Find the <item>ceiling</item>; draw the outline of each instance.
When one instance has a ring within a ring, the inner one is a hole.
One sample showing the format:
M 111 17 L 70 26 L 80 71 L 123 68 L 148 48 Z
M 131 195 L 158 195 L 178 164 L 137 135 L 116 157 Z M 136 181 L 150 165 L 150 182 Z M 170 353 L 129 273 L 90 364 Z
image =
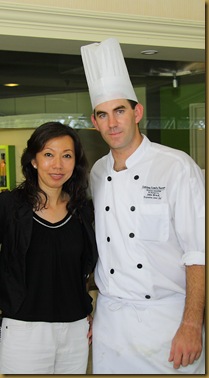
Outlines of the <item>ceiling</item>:
M 67 49 L 61 44 L 66 44 L 66 40 L 57 42 L 56 46 L 48 46 L 44 48 L 44 40 L 39 40 L 39 47 L 37 48 L 30 39 L 30 44 L 24 44 L 19 42 L 17 51 L 9 50 L 0 50 L 0 99 L 5 98 L 56 93 L 87 91 L 87 86 L 80 54 L 80 46 L 87 43 L 71 41 Z M 172 85 L 173 76 L 177 76 L 178 84 L 185 83 L 205 82 L 205 77 L 204 51 L 200 50 L 170 48 L 154 47 L 158 50 L 158 54 L 152 55 L 142 55 L 141 51 L 147 48 L 144 46 L 139 46 L 137 51 L 136 45 L 121 45 L 132 83 L 137 86 L 142 85 L 154 90 L 160 86 L 165 85 Z M 10 82 L 20 83 L 20 85 L 12 88 L 3 85 Z M 62 50 L 71 52 L 65 55 Z

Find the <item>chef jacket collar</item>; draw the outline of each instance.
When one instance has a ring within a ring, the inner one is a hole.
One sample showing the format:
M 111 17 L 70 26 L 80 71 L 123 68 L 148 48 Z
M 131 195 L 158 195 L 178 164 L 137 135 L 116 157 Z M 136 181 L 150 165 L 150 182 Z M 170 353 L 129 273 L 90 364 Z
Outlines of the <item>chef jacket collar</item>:
M 126 161 L 126 165 L 127 169 L 128 169 L 134 166 L 143 156 L 146 150 L 151 143 L 147 137 L 143 134 L 142 133 L 143 138 L 141 143 L 139 146 L 134 152 Z M 114 172 L 119 173 L 114 170 L 113 169 L 114 164 L 114 160 L 111 150 L 108 157 L 109 157 L 109 168 Z

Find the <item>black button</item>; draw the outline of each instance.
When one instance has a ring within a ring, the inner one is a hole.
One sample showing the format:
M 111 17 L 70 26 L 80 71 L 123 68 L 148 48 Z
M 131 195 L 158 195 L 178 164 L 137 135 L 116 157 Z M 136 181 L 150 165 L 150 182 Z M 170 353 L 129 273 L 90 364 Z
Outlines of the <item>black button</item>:
M 139 175 L 135 175 L 134 178 L 134 180 L 138 180 L 139 179 Z
M 135 234 L 134 233 L 130 233 L 129 236 L 130 238 L 134 238 Z
M 112 274 L 114 274 L 114 269 L 111 269 L 110 272 Z
M 131 206 L 130 209 L 131 211 L 135 211 L 135 206 Z
M 110 237 L 107 237 L 107 242 L 110 242 Z
M 150 299 L 152 297 L 149 295 L 145 295 L 146 300 L 147 299 Z
M 140 269 L 144 266 L 143 265 L 139 263 L 138 265 L 137 263 L 137 268 Z
M 106 211 L 109 211 L 110 209 L 109 205 L 108 207 L 107 205 L 105 208 Z
M 109 181 L 113 180 L 112 179 L 111 176 L 108 176 L 107 179 Z

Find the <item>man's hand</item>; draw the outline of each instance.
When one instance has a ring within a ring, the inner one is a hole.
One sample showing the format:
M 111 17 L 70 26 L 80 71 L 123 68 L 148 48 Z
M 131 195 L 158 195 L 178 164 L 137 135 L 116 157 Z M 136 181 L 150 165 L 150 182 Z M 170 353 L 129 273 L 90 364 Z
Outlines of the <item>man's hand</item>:
M 185 367 L 190 364 L 191 364 L 200 357 L 202 349 L 202 330 L 200 326 L 192 323 L 182 322 L 175 336 L 172 341 L 171 349 L 170 354 L 168 361 L 173 363 L 174 369 L 178 369 L 181 365 Z
M 91 345 L 92 341 L 92 328 L 93 318 L 90 314 L 89 316 L 88 314 L 87 319 L 89 323 L 89 330 L 87 336 L 88 340 L 88 344 Z

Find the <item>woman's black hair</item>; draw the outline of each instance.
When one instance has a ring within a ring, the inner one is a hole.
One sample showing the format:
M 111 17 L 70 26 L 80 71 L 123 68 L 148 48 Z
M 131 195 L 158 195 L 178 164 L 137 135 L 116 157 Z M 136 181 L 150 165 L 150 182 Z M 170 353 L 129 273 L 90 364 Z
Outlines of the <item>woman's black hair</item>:
M 46 143 L 51 139 L 63 136 L 69 136 L 73 139 L 75 151 L 75 167 L 72 176 L 63 184 L 63 191 L 69 194 L 70 200 L 67 205 L 67 209 L 71 211 L 82 206 L 87 199 L 88 177 L 88 164 L 78 133 L 73 129 L 67 125 L 57 122 L 49 122 L 41 125 L 34 131 L 27 143 L 27 146 L 24 151 L 21 158 L 22 172 L 25 178 L 22 184 L 18 185 L 18 189 L 23 189 L 28 202 L 32 205 L 33 209 L 38 210 L 45 207 L 47 202 L 47 194 L 41 190 L 38 184 L 37 170 L 32 166 L 31 161 L 35 158 L 37 153 L 43 150 Z M 45 195 L 45 203 L 43 204 L 40 194 Z

